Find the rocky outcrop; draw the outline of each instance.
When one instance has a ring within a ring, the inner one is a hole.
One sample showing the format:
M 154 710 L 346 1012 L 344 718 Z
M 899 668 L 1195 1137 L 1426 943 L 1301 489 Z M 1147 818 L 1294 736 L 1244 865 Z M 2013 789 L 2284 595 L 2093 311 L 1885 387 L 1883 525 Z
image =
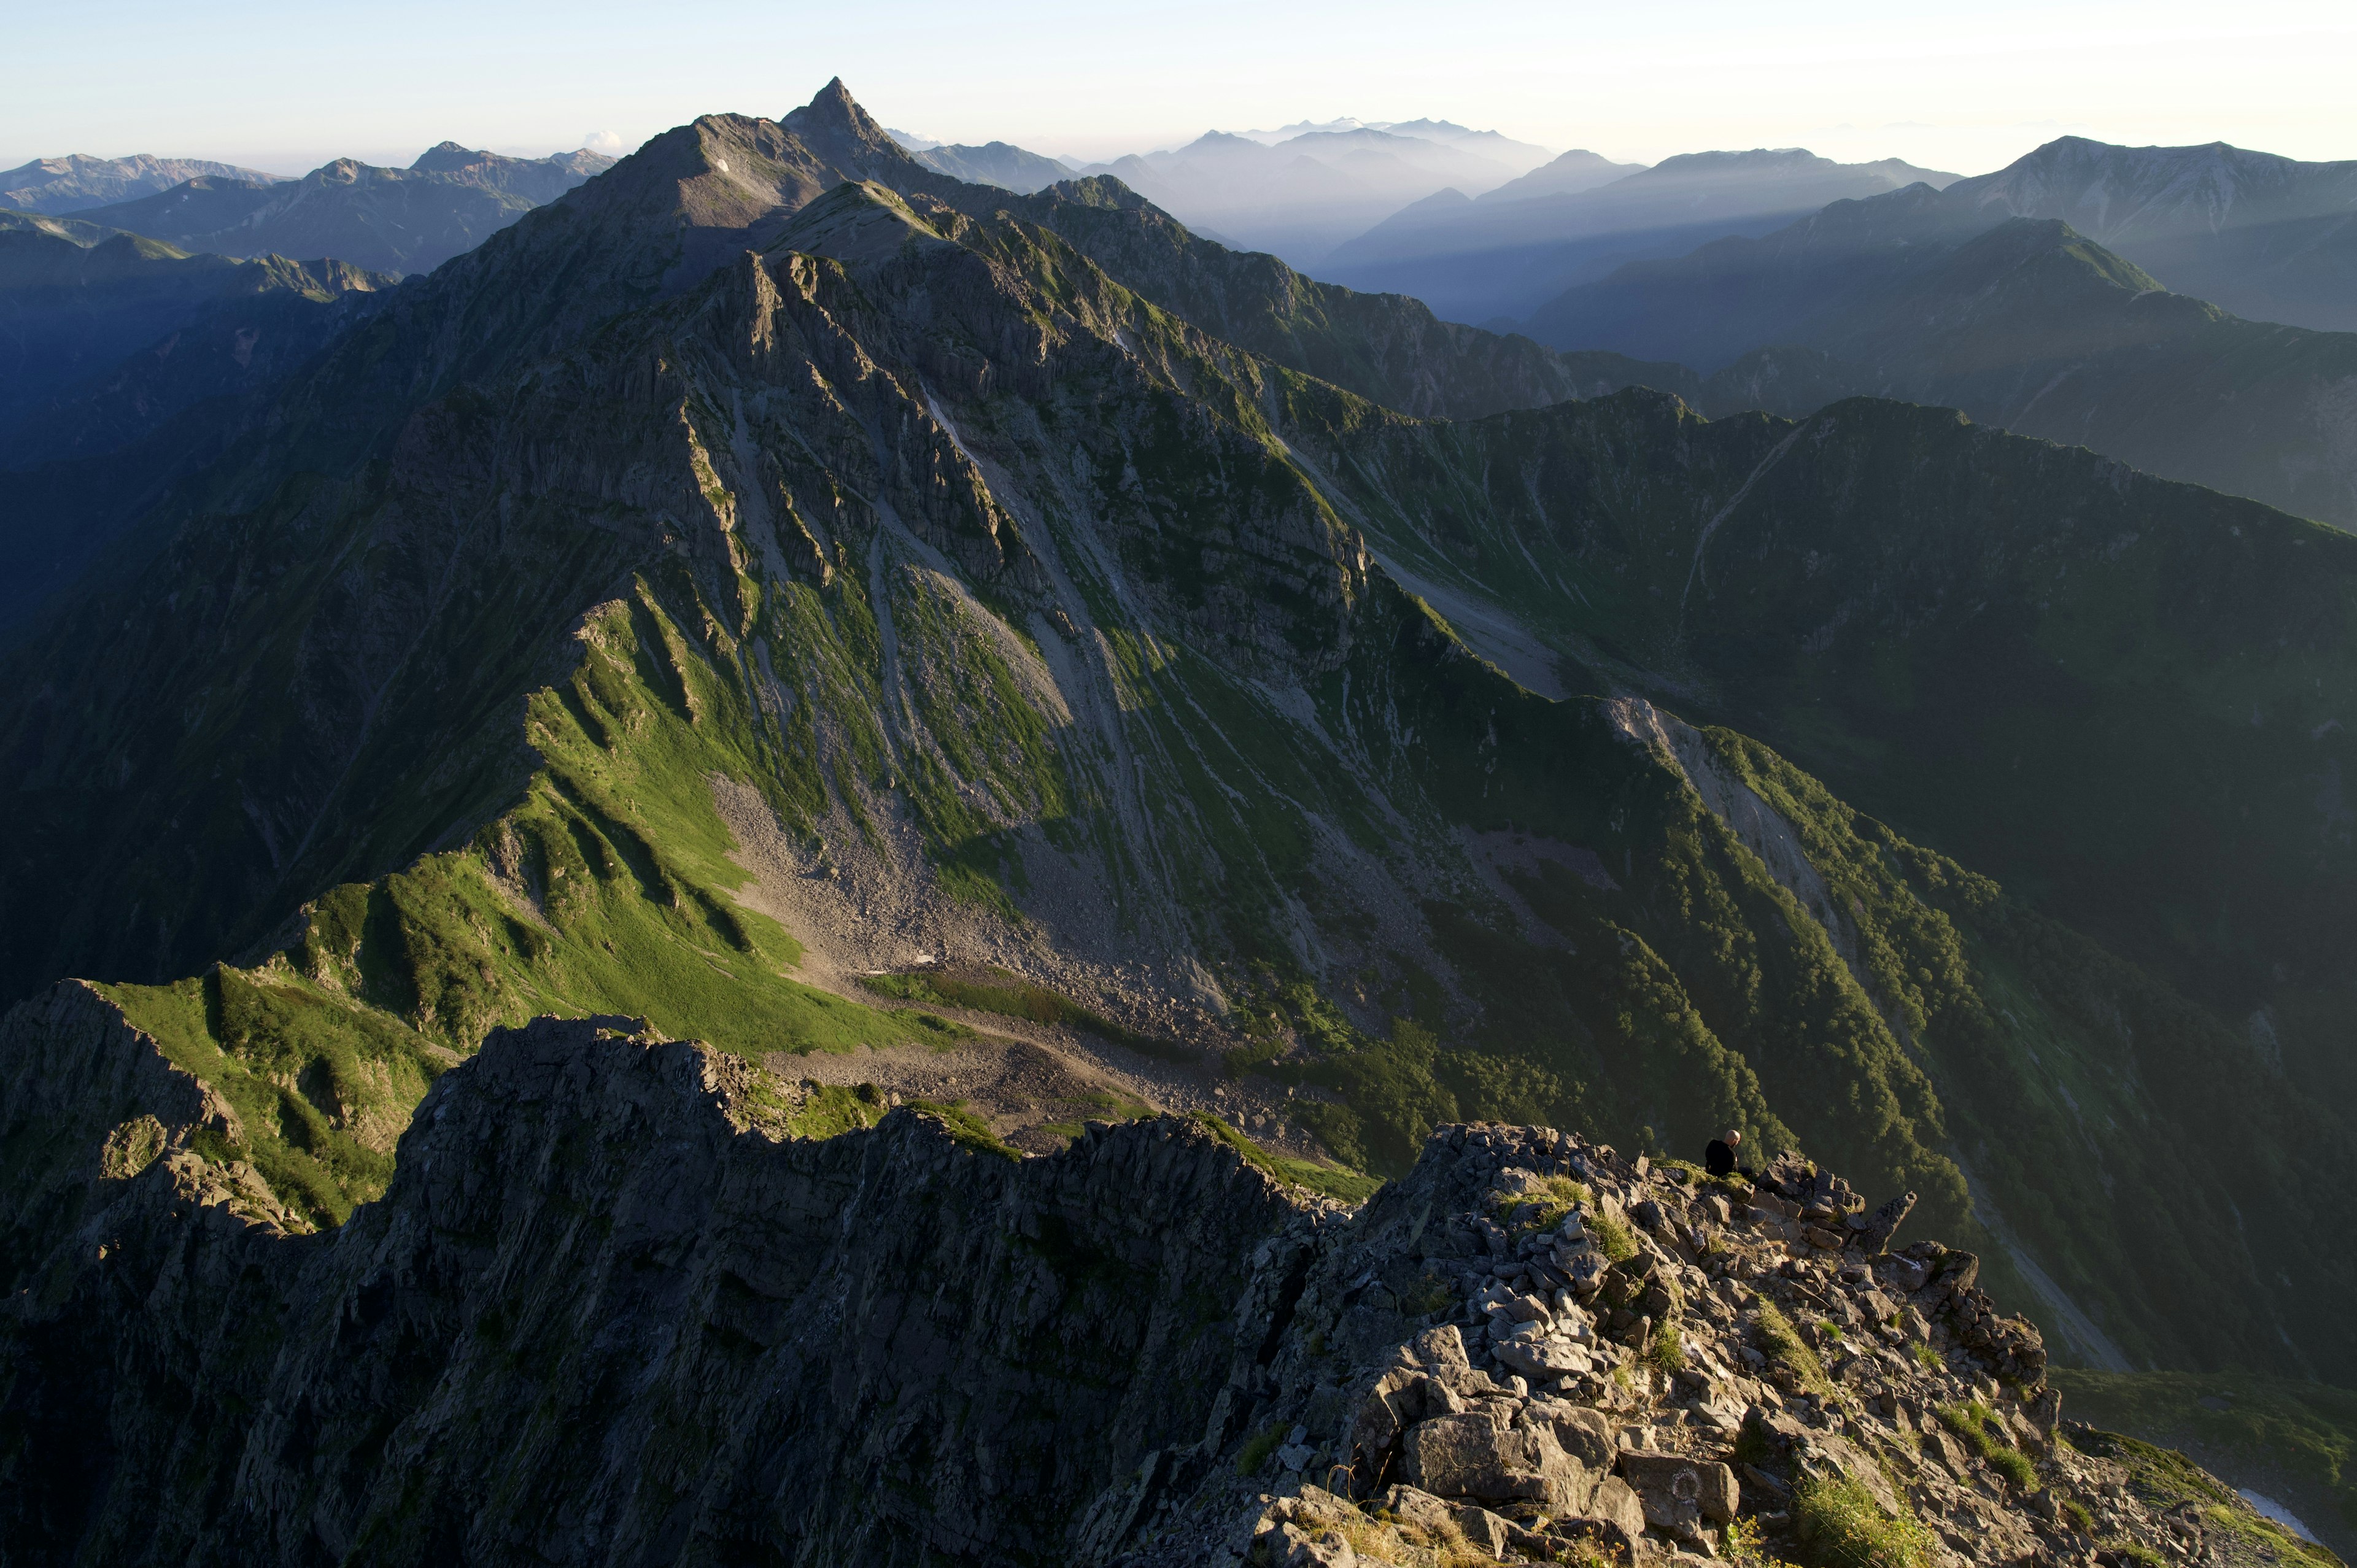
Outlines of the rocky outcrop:
M 186 1152 L 94 1177 L 0 1319 L 0 1530 L 11 1563 L 1421 1563 L 1601 1551 L 1637 1557 L 1749 1550 L 1806 1528 L 1825 1488 L 1857 1488 L 1942 1561 L 2084 1560 L 2094 1542 L 2059 1495 L 2093 1472 L 2055 1441 L 2057 1402 L 2037 1377 L 2036 1332 L 1986 1312 L 1967 1258 L 1928 1244 L 1873 1256 L 1846 1226 L 1792 1240 L 1782 1217 L 1554 1131 L 1480 1126 L 1436 1132 L 1415 1169 L 1355 1213 L 1275 1185 L 1228 1144 L 1183 1121 L 1092 1126 L 1061 1155 L 1020 1158 L 954 1112 L 904 1108 L 874 1129 L 818 1142 L 775 1136 L 772 1093 L 747 1062 L 608 1017 L 500 1031 L 425 1097 L 387 1194 L 328 1236 L 293 1236 L 197 1188 Z M 85 1082 L 177 1081 L 96 1030 Z M 2104 1498 L 2113 1533 L 2141 1540 L 2134 1508 Z M 203 1098 L 188 1094 L 164 1135 L 183 1141 Z

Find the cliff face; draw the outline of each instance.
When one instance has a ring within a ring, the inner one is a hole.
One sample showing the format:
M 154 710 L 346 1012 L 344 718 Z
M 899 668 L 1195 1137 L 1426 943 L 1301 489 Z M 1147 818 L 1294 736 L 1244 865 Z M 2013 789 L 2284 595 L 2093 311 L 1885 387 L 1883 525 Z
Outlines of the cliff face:
M 2092 1528 L 2028 1487 L 2082 1486 L 2093 1462 L 2057 1445 L 2039 1337 L 1974 1288 L 1975 1261 L 1929 1244 L 1882 1253 L 1904 1204 L 1867 1219 L 1843 1184 L 1790 1164 L 1782 1199 L 1730 1208 L 1728 1192 L 1544 1129 L 1443 1128 L 1412 1173 L 1356 1214 L 1278 1187 L 1211 1131 L 1171 1119 L 1091 1129 L 1060 1155 L 1017 1158 L 955 1112 L 904 1109 L 873 1130 L 815 1142 L 772 1136 L 775 1091 L 745 1062 L 608 1017 L 500 1030 L 425 1098 L 387 1194 L 328 1236 L 292 1236 L 167 1150 L 132 1175 L 87 1168 L 77 1210 L 10 1234 L 13 1291 L 0 1322 L 0 1530 L 10 1563 L 1138 1563 L 1435 1561 L 1434 1549 L 1519 1557 L 1596 1543 L 1649 1557 L 1802 1528 L 1820 1489 L 1852 1487 L 1934 1562 L 2083 1558 Z M 113 1105 L 182 1141 L 219 1110 L 178 1088 L 142 1036 L 51 1027 L 10 1037 L 12 1076 L 123 1085 Z M 1979 1434 L 1968 1448 L 1940 1437 L 1953 1406 Z M 111 1147 L 92 1115 L 80 1138 Z

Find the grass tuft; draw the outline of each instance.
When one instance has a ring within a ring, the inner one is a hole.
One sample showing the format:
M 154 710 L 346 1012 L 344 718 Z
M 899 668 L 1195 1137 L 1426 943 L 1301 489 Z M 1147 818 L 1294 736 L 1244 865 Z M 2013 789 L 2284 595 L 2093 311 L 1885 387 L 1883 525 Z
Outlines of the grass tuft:
M 1639 1251 L 1634 1236 L 1624 1219 L 1616 1215 L 1598 1213 L 1587 1224 L 1598 1247 L 1609 1262 L 1617 1264 L 1636 1257 Z
M 1237 1455 L 1236 1469 L 1239 1476 L 1249 1477 L 1257 1473 L 1282 1442 L 1286 1427 L 1281 1423 L 1272 1423 L 1262 1428 L 1247 1439 Z
M 1997 1434 L 2003 1430 L 1989 1409 L 1978 1401 L 1940 1406 L 1935 1412 L 1939 1420 L 1981 1459 L 2003 1475 L 2016 1489 L 2025 1492 L 2035 1491 L 2039 1485 L 2035 1464 Z
M 1023 1155 L 999 1138 L 981 1117 L 965 1109 L 963 1102 L 949 1104 L 925 1101 L 909 1101 L 908 1109 L 941 1122 L 956 1144 L 974 1153 L 1020 1161 Z
M 1216 1114 L 1198 1111 L 1189 1119 L 1236 1151 L 1252 1165 L 1280 1183 L 1301 1187 L 1340 1201 L 1356 1204 L 1362 1202 L 1383 1185 L 1379 1179 L 1347 1167 L 1290 1158 L 1269 1151 Z
M 1665 1374 L 1671 1374 L 1686 1369 L 1689 1360 L 1684 1349 L 1679 1325 L 1674 1321 L 1664 1321 L 1655 1326 L 1641 1357 L 1646 1364 Z
M 1927 1568 L 1935 1556 L 1930 1531 L 1910 1513 L 1897 1518 L 1886 1514 L 1865 1487 L 1851 1480 L 1803 1480 L 1796 1494 L 1793 1511 L 1796 1531 L 1811 1561 L 1824 1568 Z
M 1771 1369 L 1781 1369 L 1799 1388 L 1822 1399 L 1833 1399 L 1835 1391 L 1819 1359 L 1780 1309 L 1771 1304 L 1763 1303 L 1759 1309 L 1757 1337 Z

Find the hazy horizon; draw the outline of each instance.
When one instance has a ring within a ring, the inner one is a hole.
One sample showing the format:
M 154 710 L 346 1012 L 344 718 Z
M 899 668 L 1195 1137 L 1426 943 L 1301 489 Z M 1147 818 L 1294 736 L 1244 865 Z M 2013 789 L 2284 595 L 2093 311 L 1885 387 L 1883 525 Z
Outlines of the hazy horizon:
M 2245 7 L 2229 17 L 2190 5 L 1992 3 L 1967 27 L 1844 1 L 1775 18 L 1718 0 L 1664 15 L 1594 5 L 1492 5 L 1471 25 L 1437 21 L 1428 7 L 1214 4 L 1177 11 L 1114 12 L 1060 0 L 1017 0 L 980 20 L 967 8 L 919 0 L 883 26 L 840 6 L 719 5 L 683 17 L 610 4 L 470 7 L 427 0 L 397 16 L 329 21 L 280 0 L 243 7 L 239 27 L 159 0 L 131 0 L 104 13 L 45 11 L 14 25 L 14 91 L 0 108 L 0 167 L 70 153 L 205 157 L 296 175 L 338 156 L 402 165 L 441 139 L 529 156 L 585 145 L 617 154 L 706 112 L 781 114 L 837 74 L 884 124 L 952 142 L 1009 141 L 1041 153 L 1092 159 L 1181 144 L 1202 133 L 1333 119 L 1447 119 L 1548 146 L 1641 162 L 1706 148 L 1799 145 L 1845 162 L 1889 156 L 1967 175 L 1998 166 L 2060 134 L 2139 145 L 2233 144 L 2312 160 L 2357 156 L 2357 101 L 2344 88 L 2357 59 L 2357 27 L 2346 8 L 2307 1 Z

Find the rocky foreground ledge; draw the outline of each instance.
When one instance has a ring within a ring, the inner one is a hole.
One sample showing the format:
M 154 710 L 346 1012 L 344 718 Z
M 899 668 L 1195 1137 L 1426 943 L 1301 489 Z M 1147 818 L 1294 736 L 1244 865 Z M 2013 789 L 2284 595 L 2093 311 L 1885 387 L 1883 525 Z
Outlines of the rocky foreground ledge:
M 1947 1563 L 2258 1562 L 2273 1550 L 2229 1491 L 2164 1509 L 2133 1451 L 2061 1423 L 2036 1333 L 1976 1290 L 1973 1258 L 1921 1240 L 1891 1252 L 1895 1219 L 1794 1162 L 1770 1200 L 1545 1130 L 1473 1125 L 1436 1131 L 1414 1170 L 1353 1213 L 1277 1185 L 1213 1128 L 1171 1119 L 1091 1128 L 1061 1155 L 1021 1159 L 954 1114 L 900 1110 L 874 1129 L 815 1142 L 773 1136 L 764 1080 L 738 1060 L 616 1020 L 544 1021 L 494 1035 L 420 1105 L 388 1194 L 327 1235 L 290 1235 L 244 1178 L 201 1158 L 203 1130 L 223 1113 L 128 1027 L 13 1029 L 0 1045 L 0 1161 L 8 1302 L 0 1316 L 0 1558 L 10 1563 L 1401 1563 L 1781 1557 L 1847 1568 L 1929 1568 Z

